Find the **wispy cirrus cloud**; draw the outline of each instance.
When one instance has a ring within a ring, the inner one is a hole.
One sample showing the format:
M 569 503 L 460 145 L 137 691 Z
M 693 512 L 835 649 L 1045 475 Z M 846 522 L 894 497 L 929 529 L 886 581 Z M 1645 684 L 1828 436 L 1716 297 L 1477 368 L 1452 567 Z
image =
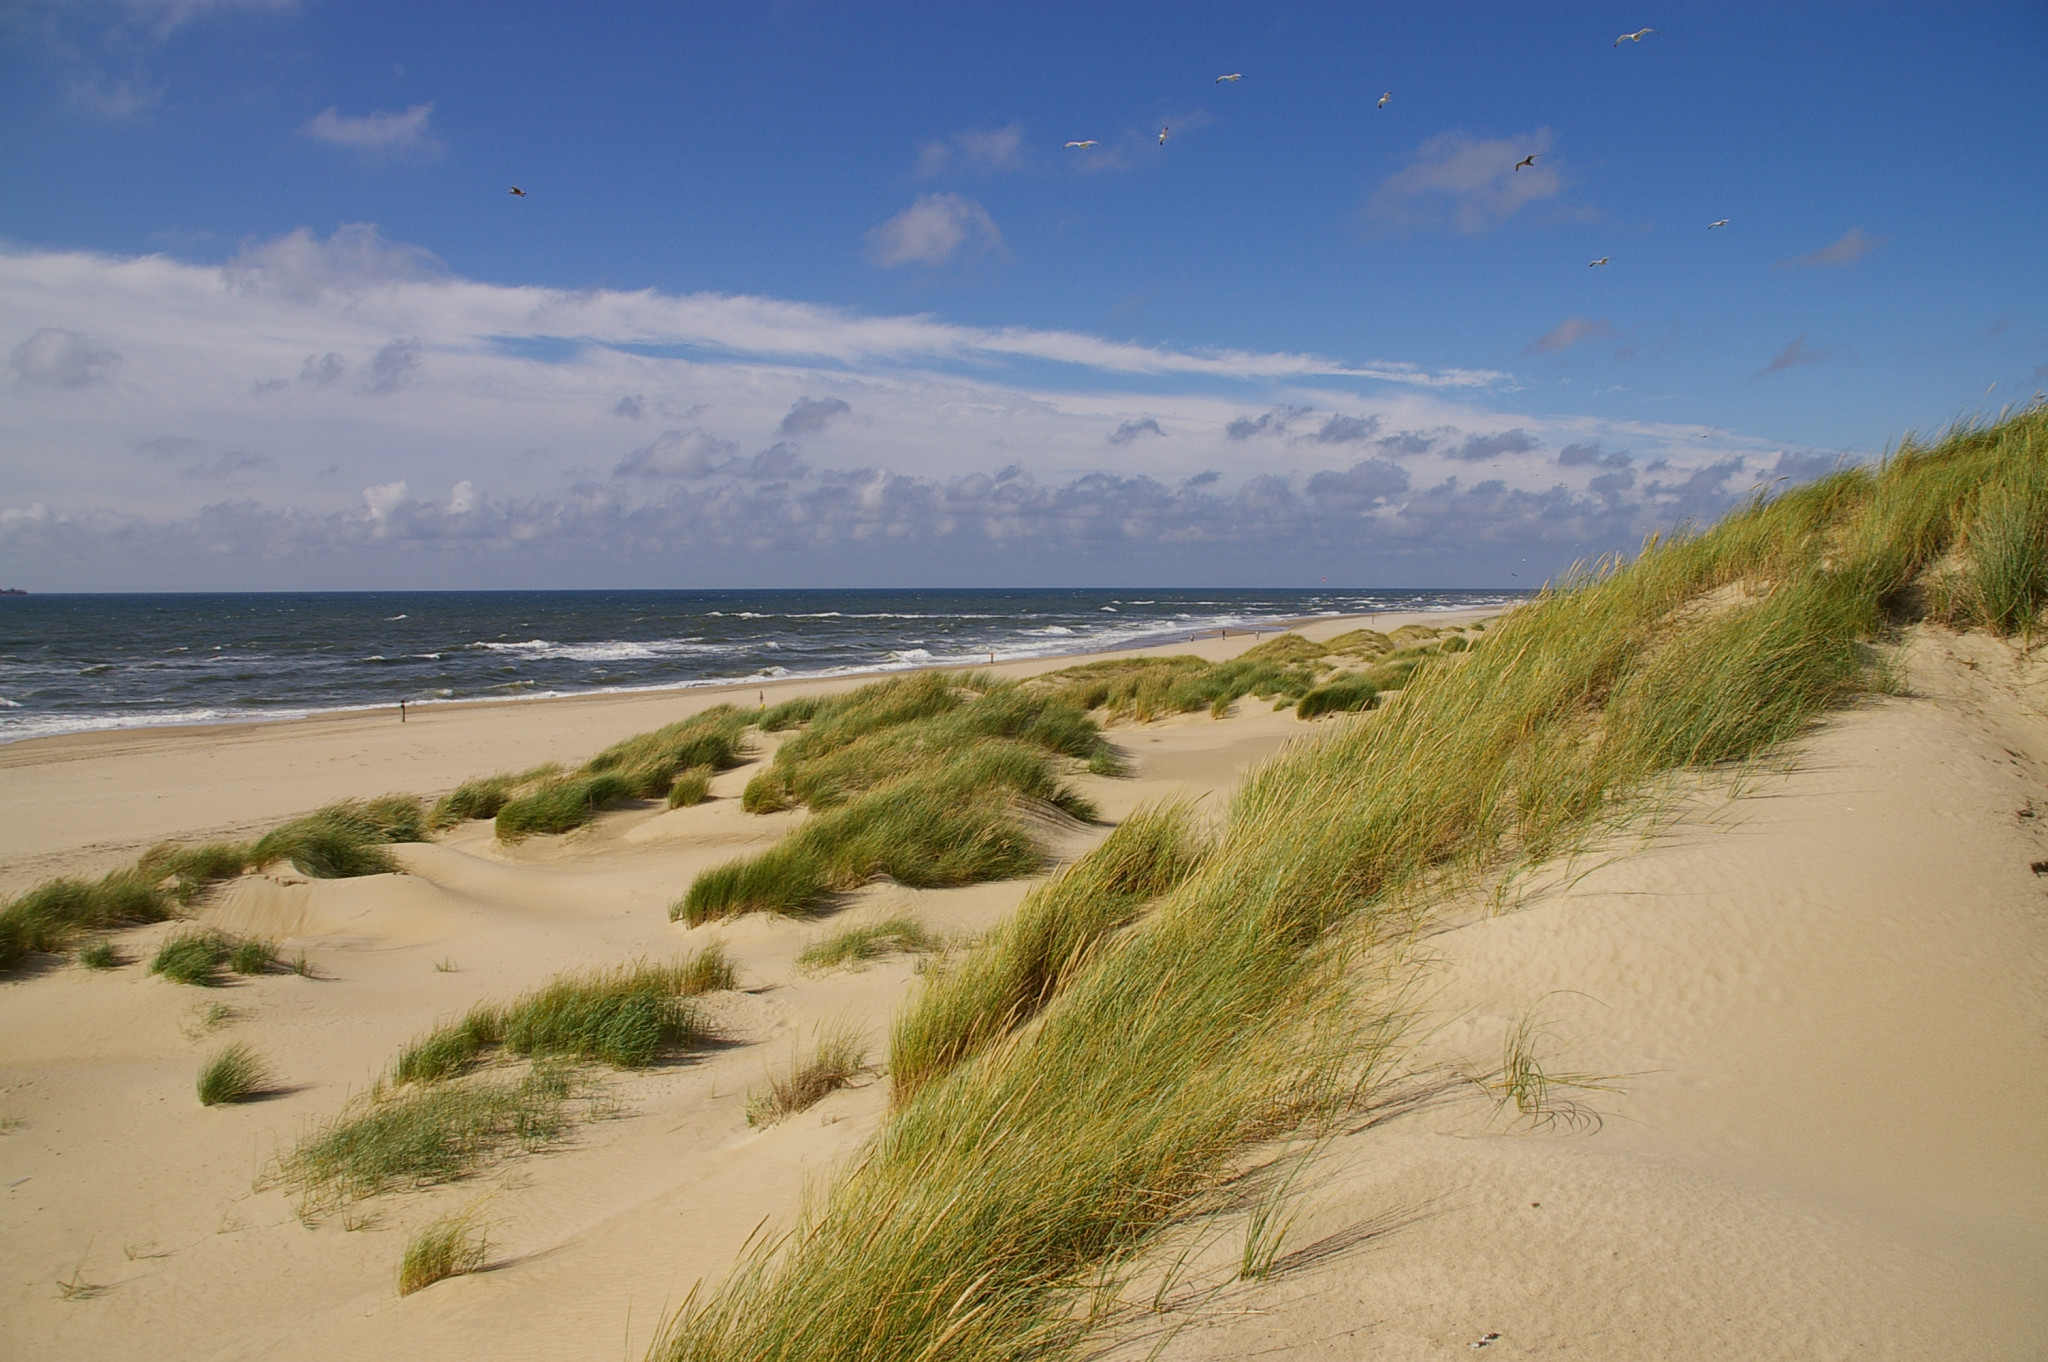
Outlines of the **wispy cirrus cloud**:
M 372 158 L 395 157 L 424 160 L 439 156 L 446 147 L 429 126 L 434 105 L 428 101 L 401 111 L 374 112 L 361 115 L 342 115 L 335 106 L 322 111 L 302 126 L 301 132 L 310 138 Z
M 1562 352 L 1586 340 L 1604 338 L 1616 334 L 1608 319 L 1572 316 L 1527 345 L 1522 353 L 1529 355 Z
M 1551 159 L 1554 136 L 1548 127 L 1508 138 L 1484 138 L 1462 131 L 1446 131 L 1421 143 L 1406 166 L 1380 183 L 1368 198 L 1362 213 L 1367 222 L 1388 228 L 1448 227 L 1470 236 L 1493 230 L 1530 205 L 1559 197 L 1565 184 L 1559 166 Z M 1517 162 L 1535 153 L 1540 163 L 1516 171 Z
M 1753 376 L 1761 378 L 1797 367 L 1819 363 L 1846 352 L 1846 346 L 1813 347 L 1806 344 L 1809 333 L 1803 333 L 1787 343 L 1774 358 Z
M 1777 262 L 1779 268 L 1845 268 L 1853 265 L 1883 245 L 1888 238 L 1869 236 L 1860 226 L 1851 228 L 1835 241 L 1813 252 L 1786 258 Z

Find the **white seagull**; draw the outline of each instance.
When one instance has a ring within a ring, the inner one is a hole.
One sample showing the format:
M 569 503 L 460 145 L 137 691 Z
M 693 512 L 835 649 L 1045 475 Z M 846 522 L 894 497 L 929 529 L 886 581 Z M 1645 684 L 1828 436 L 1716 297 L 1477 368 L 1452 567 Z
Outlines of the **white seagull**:
M 1390 91 L 1384 93 L 1379 98 L 1376 105 L 1377 108 L 1384 108 L 1391 101 L 1392 95 Z
M 1064 144 L 1064 149 L 1090 149 L 1100 144 L 1095 138 L 1086 140 L 1079 140 L 1069 141 Z
M 1166 144 L 1171 127 L 1162 127 L 1161 131 L 1158 138 L 1159 144 L 1162 146 Z
M 1711 230 L 1729 225 L 1730 219 L 1721 219 L 1708 224 L 1708 230 Z
M 1647 27 L 1631 33 L 1624 33 L 1615 39 L 1613 46 L 1618 48 L 1623 41 L 1640 42 L 1643 37 L 1657 31 Z
M 1534 163 L 1537 158 L 1537 154 L 1530 154 L 1517 163 L 1513 169 L 1518 172 L 1521 169 L 1527 167 L 1533 168 Z
M 1611 257 L 1604 256 L 1589 263 L 1589 267 L 1596 267 L 1603 266 L 1609 263 Z
M 1243 77 L 1242 73 L 1231 73 L 1217 76 L 1214 83 L 1236 82 L 1241 80 Z

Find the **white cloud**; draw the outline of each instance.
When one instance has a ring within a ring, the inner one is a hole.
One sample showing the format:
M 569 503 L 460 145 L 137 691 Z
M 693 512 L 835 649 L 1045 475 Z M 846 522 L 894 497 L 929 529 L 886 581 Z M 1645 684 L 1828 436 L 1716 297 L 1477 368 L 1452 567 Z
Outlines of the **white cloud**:
M 1004 128 L 987 130 L 972 130 L 953 134 L 949 139 L 928 141 L 919 151 L 919 176 L 926 178 L 960 169 L 987 173 L 1015 170 L 1024 166 L 1022 124 L 1013 123 Z
M 120 355 L 96 345 L 78 332 L 45 326 L 14 348 L 10 355 L 10 362 L 19 382 L 62 388 L 79 388 L 107 382 L 119 363 Z
M 1780 451 L 1720 430 L 1515 412 L 1492 374 L 1267 352 L 1175 350 L 1071 332 L 957 326 L 929 316 L 873 316 L 777 299 L 594 290 L 574 294 L 467 280 L 359 225 L 322 240 L 305 231 L 248 247 L 229 265 L 0 250 L 0 337 L 13 344 L 14 381 L 0 410 L 6 505 L 46 508 L 41 518 L 14 519 L 0 577 L 33 563 L 107 586 L 117 566 L 150 585 L 149 555 L 192 554 L 195 587 L 245 561 L 250 587 L 279 582 L 262 563 L 304 563 L 298 582 L 388 581 L 397 545 L 463 544 L 464 562 L 586 564 L 579 580 L 613 580 L 606 565 L 672 543 L 753 545 L 750 555 L 881 544 L 968 556 L 972 525 L 1010 545 L 1085 545 L 1112 557 L 1207 541 L 1292 552 L 1290 534 L 1345 543 L 1332 516 L 1368 514 L 1364 491 L 1406 479 L 1403 506 L 1481 466 L 1493 494 L 1462 482 L 1431 501 L 1590 525 L 1637 524 L 1677 504 L 1658 490 L 1722 465 L 1759 473 Z M 1554 450 L 1598 440 L 1665 464 L 1626 489 L 1590 485 L 1623 469 L 1561 462 Z M 1420 513 L 1377 503 L 1357 543 L 1404 542 Z M 1490 522 L 1431 521 L 1430 542 L 1481 541 Z
M 873 229 L 868 234 L 871 258 L 886 269 L 913 262 L 935 267 L 947 263 L 964 250 L 976 255 L 1003 248 L 1002 234 L 981 204 L 951 192 L 921 195 L 911 206 Z
M 1770 362 L 1753 377 L 1761 378 L 1793 368 L 1822 362 L 1843 352 L 1843 346 L 1815 347 L 1806 345 L 1808 333 L 1803 333 L 1787 343 Z
M 1560 195 L 1564 178 L 1550 154 L 1554 136 L 1547 127 L 1506 139 L 1483 139 L 1461 131 L 1447 131 L 1424 141 L 1413 155 L 1411 163 L 1382 182 L 1365 203 L 1366 219 L 1390 227 L 1449 226 L 1469 235 L 1492 230 L 1529 205 Z M 1540 163 L 1517 171 L 1515 164 L 1530 154 L 1538 154 Z
M 441 153 L 446 148 L 428 126 L 434 105 L 430 102 L 413 106 L 402 112 L 377 112 L 354 116 L 342 114 L 333 106 L 316 115 L 300 128 L 305 135 L 341 148 L 373 156 L 402 156 L 425 160 Z

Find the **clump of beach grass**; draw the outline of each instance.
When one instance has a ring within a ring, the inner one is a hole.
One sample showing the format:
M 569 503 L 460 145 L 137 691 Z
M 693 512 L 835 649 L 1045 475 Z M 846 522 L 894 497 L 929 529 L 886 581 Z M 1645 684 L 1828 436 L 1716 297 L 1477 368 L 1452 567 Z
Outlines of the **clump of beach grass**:
M 235 939 L 226 961 L 232 972 L 246 976 L 265 974 L 282 963 L 276 942 L 264 938 L 243 937 Z
M 1327 713 L 1353 712 L 1369 709 L 1377 698 L 1378 688 L 1365 676 L 1353 674 L 1340 676 L 1309 691 L 1296 704 L 1296 715 L 1304 720 Z
M 1336 1110 L 1358 1087 L 1345 1047 L 1383 1031 L 1391 1001 L 1346 979 L 1343 946 L 1404 934 L 1437 888 L 1578 847 L 1670 771 L 1753 761 L 1868 685 L 1866 647 L 1898 619 L 1915 578 L 1954 547 L 1977 490 L 2048 452 L 2048 412 L 2037 406 L 1997 429 L 1960 428 L 1934 449 L 1909 443 L 1878 468 L 1851 469 L 1749 506 L 1710 531 L 1651 540 L 1632 562 L 1602 562 L 1489 628 L 1484 646 L 1417 666 L 1429 684 L 1404 688 L 1371 723 L 1343 725 L 1289 748 L 1243 783 L 1217 848 L 1140 922 L 1109 936 L 1037 1016 L 910 1095 L 863 1154 L 783 1239 L 758 1247 L 721 1286 L 693 1297 L 671 1322 L 658 1352 L 679 1361 L 1070 1356 L 1088 1338 L 1091 1310 L 1160 1230 L 1205 1202 L 1249 1144 Z
M 479 1271 L 488 1259 L 489 1247 L 480 1204 L 440 1217 L 419 1229 L 409 1239 L 398 1270 L 397 1287 L 400 1296 L 409 1295 L 444 1279 Z
M 250 1047 L 235 1041 L 223 1047 L 203 1061 L 196 1082 L 197 1096 L 202 1105 L 211 1106 L 240 1102 L 261 1094 L 271 1082 L 270 1071 Z
M 0 907 L 0 970 L 18 967 L 30 952 L 62 952 L 79 933 L 163 921 L 176 915 L 177 904 L 173 896 L 148 874 L 133 869 L 113 872 L 96 880 L 67 877 L 46 881 Z
M 809 1055 L 793 1061 L 786 1074 L 770 1077 L 765 1087 L 749 1092 L 746 1113 L 749 1125 L 764 1126 L 785 1120 L 810 1108 L 834 1091 L 848 1085 L 865 1067 L 866 1048 L 858 1032 L 846 1026 L 823 1031 Z
M 77 961 L 84 968 L 97 971 L 105 971 L 114 969 L 125 963 L 111 939 L 100 936 L 80 947 L 77 952 Z
M 719 769 L 733 764 L 741 748 L 750 718 L 735 707 L 726 703 L 660 729 L 625 739 L 601 751 L 574 772 L 545 779 L 533 788 L 503 802 L 494 814 L 497 837 L 510 842 L 537 833 L 564 833 L 588 823 L 598 811 L 625 800 L 668 797 L 680 776 L 692 768 Z
M 572 1124 L 567 1104 L 583 1090 L 571 1067 L 559 1061 L 538 1063 L 522 1076 L 513 1078 L 480 1077 L 394 1089 L 380 1086 L 354 1099 L 332 1119 L 310 1131 L 276 1166 L 279 1180 L 300 1192 L 309 1207 L 335 1205 L 396 1189 L 455 1181 L 472 1174 L 514 1146 L 531 1151 L 557 1140 Z
M 694 924 L 746 912 L 802 913 L 816 910 L 830 897 L 884 875 L 911 887 L 947 887 L 1027 874 L 1044 859 L 1021 815 L 1034 802 L 1081 819 L 1093 818 L 1095 808 L 1061 779 L 1059 761 L 1118 764 L 1089 716 L 1054 695 L 982 678 L 926 673 L 877 683 L 809 705 L 806 730 L 783 744 L 770 767 L 747 784 L 742 807 L 755 813 L 806 805 L 817 814 L 767 852 L 721 865 L 697 877 L 670 915 Z
M 393 1066 L 392 1077 L 402 1083 L 439 1081 L 469 1070 L 494 1049 L 521 1056 L 596 1060 L 622 1068 L 640 1068 L 701 1041 L 708 1032 L 689 999 L 735 986 L 735 969 L 723 948 L 715 944 L 675 962 L 660 965 L 643 961 L 625 966 L 562 975 L 540 989 L 502 1005 L 479 1005 L 457 1022 L 440 1028 L 406 1046 Z
M 513 798 L 557 773 L 559 766 L 550 763 L 519 773 L 502 772 L 469 780 L 439 798 L 428 812 L 428 826 L 438 831 L 464 821 L 493 819 Z
M 249 868 L 259 868 L 286 860 L 302 873 L 315 878 L 345 878 L 390 873 L 398 868 L 385 848 L 394 843 L 422 842 L 429 838 L 427 812 L 421 800 L 411 795 L 393 794 L 366 801 L 341 801 L 281 825 L 259 839 L 249 851 Z
M 694 807 L 708 798 L 711 772 L 708 768 L 696 767 L 684 771 L 676 776 L 668 791 L 667 802 L 669 808 Z
M 888 953 L 918 953 L 936 949 L 937 937 L 910 915 L 896 915 L 884 921 L 847 926 L 805 946 L 797 957 L 799 968 L 816 971 L 861 965 Z
M 234 956 L 237 942 L 227 934 L 208 929 L 187 929 L 167 938 L 160 945 L 149 967 L 149 974 L 159 975 L 174 982 L 201 987 L 211 987 L 220 983 L 220 969 Z
M 1014 913 L 955 967 L 927 977 L 925 988 L 898 1017 L 891 1033 L 890 1064 L 894 1100 L 900 1105 L 924 1085 L 1038 1014 L 1110 934 L 1126 926 L 1149 904 L 1188 878 L 1208 850 L 1187 803 L 1169 803 L 1140 810 L 1120 824 L 1103 843 L 1033 890 Z

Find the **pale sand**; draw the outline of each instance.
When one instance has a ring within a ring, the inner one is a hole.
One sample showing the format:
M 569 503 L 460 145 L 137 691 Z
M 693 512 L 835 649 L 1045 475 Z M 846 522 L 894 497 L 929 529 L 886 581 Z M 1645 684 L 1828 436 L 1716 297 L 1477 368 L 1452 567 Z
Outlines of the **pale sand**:
M 1141 1358 L 1174 1325 L 1166 1358 L 1446 1356 L 1497 1330 L 1493 1353 L 1584 1358 L 2035 1357 L 2048 1299 L 2048 890 L 2028 865 L 2048 858 L 2048 689 L 1997 643 L 1941 638 L 1915 655 L 1915 697 L 1841 713 L 1737 799 L 1699 781 L 1660 834 L 1536 882 L 1513 912 L 1463 915 L 1423 945 L 1431 964 L 1406 1094 L 1316 1160 L 1281 1273 L 1149 1320 L 1127 1355 Z M 0 1138 L 0 1355 L 63 1358 L 637 1358 L 661 1313 L 701 1278 L 716 1281 L 763 1217 L 786 1224 L 803 1184 L 851 1153 L 880 1123 L 886 1084 L 871 1081 L 765 1132 L 745 1126 L 744 1092 L 823 1024 L 850 1019 L 880 1044 L 915 975 L 905 959 L 815 977 L 793 971 L 794 953 L 827 927 L 758 917 L 695 932 L 668 924 L 664 908 L 699 868 L 771 839 L 795 819 L 738 812 L 747 766 L 718 777 L 715 801 L 691 810 L 613 812 L 583 832 L 500 849 L 484 824 L 401 854 L 413 874 L 343 882 L 243 881 L 208 912 L 225 925 L 291 935 L 324 978 L 268 977 L 215 992 L 67 968 L 0 986 L 0 1117 L 22 1122 Z M 403 1041 L 478 1000 L 520 992 L 569 967 L 672 953 L 719 938 L 740 958 L 746 991 L 717 1004 L 733 1044 L 681 1064 L 606 1080 L 624 1108 L 551 1153 L 513 1159 L 466 1185 L 374 1199 L 370 1228 L 300 1224 L 280 1191 L 251 1189 L 266 1159 L 384 1069 Z M 432 710 L 424 724 L 370 718 L 43 743 L 44 762 L 1 749 L 11 868 L 17 816 L 48 820 L 40 854 L 55 869 L 101 864 L 167 833 L 266 825 L 341 794 L 438 790 L 481 770 L 568 759 L 722 697 L 691 693 Z M 1242 770 L 1309 726 L 1250 701 L 1223 722 L 1197 715 L 1111 734 L 1138 761 L 1136 780 L 1082 780 L 1112 820 L 1160 794 L 1188 793 L 1219 809 Z M 1613 1075 L 1618 1092 L 1569 1092 L 1600 1124 L 1535 1130 L 1501 1116 L 1465 1075 L 1495 1069 L 1509 1020 L 1533 1010 L 1549 1025 L 1539 1052 L 1550 1068 Z M 494 1269 L 398 1299 L 392 1273 L 410 1229 L 488 1193 Z M 1026 883 L 933 892 L 874 886 L 847 913 L 855 920 L 908 907 L 940 931 L 977 931 L 1014 907 Z M 190 1086 L 199 1056 L 230 1037 L 254 1044 L 294 1090 L 241 1108 L 200 1109 Z M 1237 1254 L 1242 1221 L 1224 1220 L 1188 1282 L 1208 1286 Z M 191 1039 L 196 1009 L 221 1000 L 241 1014 L 221 1031 Z M 1047 829 L 1057 855 L 1077 855 L 1102 830 Z M 92 1299 L 60 1300 L 60 1277 L 104 1286 Z M 168 929 L 122 934 L 134 957 Z
M 1242 1219 L 1224 1221 L 1176 1310 L 1137 1323 L 1116 1358 L 1142 1358 L 1177 1325 L 1161 1359 L 1460 1357 L 1491 1332 L 1500 1336 L 1479 1355 L 1589 1359 L 2040 1358 L 2048 1353 L 2048 884 L 2030 865 L 2048 861 L 2048 667 L 1987 639 L 1932 635 L 1913 644 L 1912 698 L 1877 701 L 1835 716 L 1730 803 L 1725 782 L 1690 781 L 1673 823 L 1547 875 L 1504 913 L 1475 902 L 1420 948 L 1431 960 L 1409 1070 L 1370 1126 L 1335 1139 L 1299 1178 L 1301 1211 L 1274 1277 L 1194 1297 L 1230 1277 L 1244 1238 Z M 1615 1091 L 1558 1091 L 1582 1119 L 1534 1129 L 1466 1079 L 1500 1069 L 1506 1029 L 1532 1012 L 1547 1029 L 1536 1053 L 1552 1071 L 1609 1076 Z
M 19 1121 L 0 1143 L 0 1355 L 45 1358 L 619 1358 L 643 1350 L 658 1319 L 700 1277 L 716 1280 L 763 1217 L 788 1219 L 806 1177 L 822 1173 L 877 1128 L 887 1088 L 872 1077 L 779 1127 L 749 1129 L 744 1094 L 828 1023 L 863 1027 L 880 1059 L 890 1018 L 915 978 L 906 958 L 821 976 L 795 972 L 796 952 L 830 927 L 759 916 L 693 931 L 669 923 L 666 909 L 700 869 L 771 842 L 799 815 L 745 816 L 736 798 L 756 764 L 718 775 L 710 802 L 692 809 L 614 811 L 580 832 L 503 847 L 477 822 L 434 844 L 396 849 L 408 874 L 311 883 L 285 870 L 234 882 L 203 909 L 207 921 L 306 950 L 320 977 L 269 976 L 207 991 L 146 977 L 142 963 L 169 925 L 118 934 L 130 965 L 106 975 L 68 967 L 0 984 L 0 1121 Z M 10 893 L 50 874 L 108 869 L 163 837 L 254 832 L 333 799 L 399 790 L 432 795 L 480 772 L 581 759 L 601 746 L 719 702 L 854 686 L 859 679 L 458 707 L 282 723 L 53 738 L 0 748 L 0 883 Z M 337 1216 L 309 1229 L 281 1191 L 254 1187 L 266 1163 L 380 1074 L 407 1040 L 479 1002 L 533 988 L 563 969 L 673 954 L 721 939 L 738 959 L 744 990 L 712 1004 L 728 1043 L 690 1060 L 605 1081 L 621 1114 L 579 1128 L 562 1149 L 510 1161 L 464 1185 L 372 1199 L 366 1229 Z M 1198 715 L 1111 733 L 1134 759 L 1134 779 L 1078 778 L 1110 821 L 1153 799 L 1181 794 L 1219 812 L 1243 770 L 1310 726 L 1250 699 L 1225 721 Z M 488 1195 L 494 1269 L 399 1299 L 392 1282 L 407 1234 L 430 1218 Z M 873 885 L 833 925 L 909 910 L 941 933 L 978 933 L 1012 909 L 1030 886 L 1023 880 L 943 892 Z M 288 1090 L 249 1105 L 204 1110 L 192 1093 L 199 1058 L 229 1039 L 250 1043 L 275 1069 Z M 1071 824 L 1044 829 L 1053 854 L 1071 859 L 1107 832 Z M 1233 655 L 1256 640 L 1239 635 L 1171 647 L 1213 657 Z M 236 1009 L 232 1022 L 206 1034 L 198 1014 L 216 1002 Z M 1358 623 L 1327 619 L 1305 630 L 1324 638 Z M 1051 659 L 999 668 L 1014 675 L 1068 664 Z M 62 1300 L 59 1279 L 102 1288 Z

